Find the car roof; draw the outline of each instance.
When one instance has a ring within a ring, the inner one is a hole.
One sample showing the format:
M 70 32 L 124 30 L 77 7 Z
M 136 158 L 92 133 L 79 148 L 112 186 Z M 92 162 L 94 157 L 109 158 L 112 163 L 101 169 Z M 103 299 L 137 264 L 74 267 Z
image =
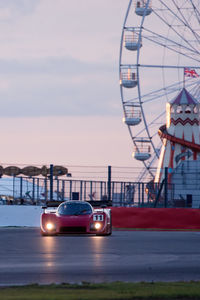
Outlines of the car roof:
M 86 201 L 76 200 L 69 200 L 65 201 L 65 202 L 69 203 L 67 202 L 72 203 L 88 203 Z
M 61 205 L 64 204 L 75 204 L 73 203 L 80 204 L 86 204 L 90 206 L 91 206 L 91 204 L 85 201 L 77 200 L 68 200 L 63 202 L 62 201 Z

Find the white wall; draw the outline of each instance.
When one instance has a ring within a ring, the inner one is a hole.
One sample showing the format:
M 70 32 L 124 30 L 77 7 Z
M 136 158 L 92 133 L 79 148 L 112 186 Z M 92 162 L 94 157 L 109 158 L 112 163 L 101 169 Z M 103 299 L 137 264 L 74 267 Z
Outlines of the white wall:
M 39 227 L 40 225 L 40 217 L 42 210 L 43 209 L 39 206 L 31 206 L 11 205 L 0 205 L 0 226 L 22 226 L 35 227 Z

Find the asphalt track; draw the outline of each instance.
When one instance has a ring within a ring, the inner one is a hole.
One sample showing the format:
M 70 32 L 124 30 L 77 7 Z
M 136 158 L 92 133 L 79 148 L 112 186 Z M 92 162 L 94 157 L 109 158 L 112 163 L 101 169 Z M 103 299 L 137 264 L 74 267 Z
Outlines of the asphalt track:
M 182 232 L 128 231 L 114 231 L 112 236 L 108 237 L 88 236 L 73 235 L 52 237 L 41 237 L 38 229 L 18 228 L 0 228 L 0 286 L 9 285 L 36 283 L 43 284 L 69 282 L 78 282 L 87 281 L 96 282 L 115 281 L 119 280 L 126 281 L 159 281 L 200 280 L 200 232 Z

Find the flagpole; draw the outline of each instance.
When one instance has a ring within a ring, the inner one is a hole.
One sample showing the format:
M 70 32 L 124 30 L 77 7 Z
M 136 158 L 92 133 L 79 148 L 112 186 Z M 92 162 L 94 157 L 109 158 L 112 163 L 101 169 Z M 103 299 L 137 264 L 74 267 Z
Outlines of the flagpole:
M 183 70 L 183 88 L 185 88 L 185 67 Z

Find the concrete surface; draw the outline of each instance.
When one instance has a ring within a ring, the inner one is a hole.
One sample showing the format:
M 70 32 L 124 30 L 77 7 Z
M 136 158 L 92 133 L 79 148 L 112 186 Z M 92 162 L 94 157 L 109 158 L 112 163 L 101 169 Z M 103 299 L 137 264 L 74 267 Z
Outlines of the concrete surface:
M 33 283 L 47 284 L 52 283 L 90 281 L 95 282 L 114 281 L 118 280 L 127 281 L 159 281 L 200 280 L 200 255 L 199 251 L 200 243 L 200 233 L 196 232 L 183 232 L 125 231 L 114 231 L 112 236 L 108 237 L 88 236 L 73 235 L 50 237 L 44 237 L 40 236 L 39 229 L 29 228 L 0 228 L 0 285 L 24 284 Z

